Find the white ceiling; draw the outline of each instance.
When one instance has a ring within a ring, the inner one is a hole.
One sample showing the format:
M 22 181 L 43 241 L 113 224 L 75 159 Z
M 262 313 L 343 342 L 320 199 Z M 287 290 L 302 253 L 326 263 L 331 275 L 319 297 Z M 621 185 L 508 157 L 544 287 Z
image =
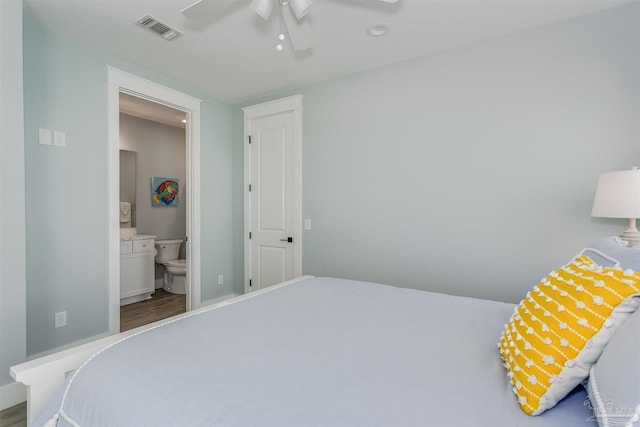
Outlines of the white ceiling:
M 47 29 L 98 48 L 132 63 L 184 82 L 210 96 L 230 103 L 234 103 L 282 90 L 298 87 L 419 57 L 452 48 L 559 21 L 637 0 L 400 0 L 394 5 L 372 0 L 315 0 L 308 17 L 315 39 L 314 48 L 304 52 L 294 52 L 288 44 L 281 53 L 275 49 L 280 26 L 278 14 L 274 13 L 267 23 L 249 9 L 249 0 L 237 0 L 240 6 L 218 20 L 204 24 L 187 19 L 179 12 L 196 0 L 26 0 L 27 7 Z M 184 36 L 171 42 L 133 24 L 147 13 L 184 32 Z M 375 23 L 388 23 L 392 30 L 386 37 L 372 37 L 366 34 L 366 27 Z

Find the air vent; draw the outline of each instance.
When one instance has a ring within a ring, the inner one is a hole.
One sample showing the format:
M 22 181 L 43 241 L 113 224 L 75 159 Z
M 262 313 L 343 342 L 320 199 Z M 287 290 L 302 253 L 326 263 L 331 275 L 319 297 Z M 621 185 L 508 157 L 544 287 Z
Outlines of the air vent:
M 171 27 L 165 23 L 150 15 L 146 15 L 136 21 L 136 25 L 143 28 L 150 30 L 159 35 L 166 40 L 173 40 L 183 35 L 183 33 L 176 29 Z

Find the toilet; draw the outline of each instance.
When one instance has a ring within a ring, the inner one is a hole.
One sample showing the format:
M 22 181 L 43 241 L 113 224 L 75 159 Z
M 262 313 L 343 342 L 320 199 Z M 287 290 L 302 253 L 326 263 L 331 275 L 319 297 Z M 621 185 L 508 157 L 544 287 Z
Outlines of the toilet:
M 173 240 L 155 240 L 155 246 L 157 253 L 155 257 L 155 262 L 163 266 L 163 289 L 171 293 L 178 294 L 186 294 L 186 273 L 187 267 L 185 259 L 179 259 L 180 248 L 184 240 L 176 239 Z

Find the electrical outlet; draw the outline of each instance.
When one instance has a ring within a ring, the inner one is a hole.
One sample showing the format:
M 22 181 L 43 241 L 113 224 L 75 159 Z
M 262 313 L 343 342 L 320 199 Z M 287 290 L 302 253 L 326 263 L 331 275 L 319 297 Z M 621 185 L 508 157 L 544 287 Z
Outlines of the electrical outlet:
M 223 275 L 221 274 L 219 275 L 218 276 L 218 285 L 222 285 L 223 283 Z
M 66 310 L 61 312 L 55 313 L 55 328 L 57 328 L 62 327 L 67 325 L 67 314 Z
M 66 145 L 66 137 L 65 132 L 53 130 L 53 144 L 56 146 L 61 147 L 65 147 Z

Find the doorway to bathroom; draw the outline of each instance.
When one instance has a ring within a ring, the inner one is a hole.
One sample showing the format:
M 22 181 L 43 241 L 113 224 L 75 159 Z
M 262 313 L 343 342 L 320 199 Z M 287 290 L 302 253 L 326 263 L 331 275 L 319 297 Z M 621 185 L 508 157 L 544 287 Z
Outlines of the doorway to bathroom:
M 125 93 L 119 93 L 120 176 L 120 223 L 121 239 L 120 274 L 120 332 L 186 312 L 186 205 L 188 201 L 181 191 L 186 182 L 187 169 L 186 154 L 186 112 Z
M 177 314 L 174 310 L 188 311 L 200 305 L 200 240 L 199 196 L 200 100 L 174 90 L 108 66 L 109 100 L 109 306 L 109 333 L 118 333 L 133 317 L 136 322 L 148 323 L 160 319 L 153 317 L 159 312 L 162 317 Z M 165 265 L 156 265 L 154 245 L 158 240 L 178 241 L 179 253 L 176 258 L 183 260 L 182 275 L 172 266 L 170 275 L 165 274 Z M 136 171 L 123 171 L 125 176 L 135 176 L 134 190 L 121 189 L 121 164 L 135 164 Z M 128 279 L 132 270 L 134 279 L 127 282 L 125 295 L 121 293 L 121 275 Z M 144 283 L 145 289 L 129 288 L 130 283 Z M 144 257 L 144 269 L 136 264 Z M 183 292 L 171 292 L 181 287 Z M 124 238 L 120 227 L 123 221 Z M 153 283 L 147 288 L 150 276 Z M 121 311 L 122 295 L 125 303 Z

